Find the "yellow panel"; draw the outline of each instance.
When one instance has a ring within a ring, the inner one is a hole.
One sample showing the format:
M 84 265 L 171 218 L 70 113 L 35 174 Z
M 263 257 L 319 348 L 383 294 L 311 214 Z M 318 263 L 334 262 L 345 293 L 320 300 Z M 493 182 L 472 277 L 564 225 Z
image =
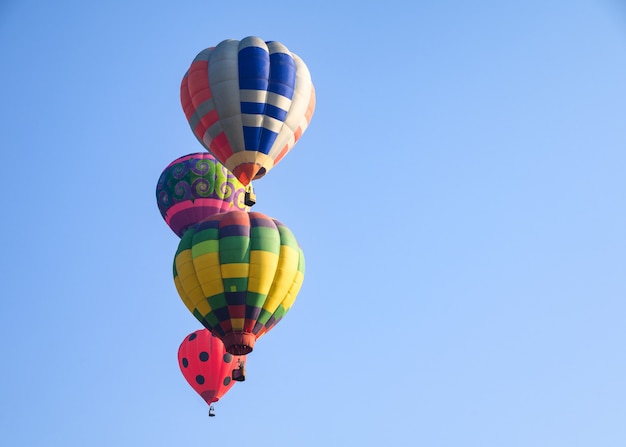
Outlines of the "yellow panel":
M 191 257 L 191 250 L 184 250 L 176 256 L 175 261 L 176 270 L 181 281 L 185 281 L 191 276 L 195 276 L 195 270 L 193 265 L 193 261 Z
M 231 318 L 231 322 L 233 330 L 238 331 L 236 330 L 242 331 L 244 326 L 244 320 L 246 319 L 240 318 Z
M 283 301 L 291 286 L 298 271 L 299 256 L 299 252 L 292 248 L 285 246 L 281 246 L 279 262 L 271 289 L 263 306 L 264 309 L 272 313 L 276 310 L 279 304 Z
M 213 281 L 221 281 L 222 277 L 220 267 L 216 268 L 212 268 L 200 269 L 196 271 L 196 275 L 200 283 L 204 284 Z M 209 295 L 211 294 L 206 294 Z
M 221 268 L 222 278 L 247 278 L 249 270 L 249 263 L 234 263 L 232 264 L 222 264 Z
M 210 305 L 207 300 L 203 298 L 203 299 L 196 303 L 195 302 L 195 307 L 201 315 L 205 316 L 210 313 L 212 309 L 211 309 Z
M 224 292 L 224 288 L 222 278 L 213 279 L 202 282 L 202 289 L 205 297 L 210 297 Z
M 196 269 L 196 274 L 202 288 L 203 292 L 206 297 L 215 295 L 224 291 L 222 281 L 221 269 L 219 262 L 219 253 L 207 253 L 194 259 L 194 265 Z
M 249 291 L 265 295 L 267 295 L 271 287 L 279 257 L 275 254 L 270 252 L 257 250 L 252 250 L 250 253 L 250 264 L 248 288 Z
M 191 304 L 189 299 L 182 286 L 177 276 L 174 280 L 176 289 L 180 297 L 187 308 L 191 311 L 192 309 L 190 308 Z
M 200 286 L 198 284 L 197 286 L 193 288 L 185 289 L 185 291 L 187 295 L 187 299 L 195 308 L 195 303 L 200 300 L 205 299 L 204 295 Z M 183 286 L 184 288 L 184 284 L 183 282 Z
M 286 310 L 290 309 L 295 301 L 300 290 L 303 282 L 304 276 L 302 272 L 298 271 L 295 278 L 293 283 L 288 293 L 284 299 L 282 303 L 281 303 Z
M 191 251 L 190 249 L 187 249 L 182 251 L 175 256 L 175 262 L 178 267 L 178 263 L 192 262 Z
M 178 254 L 175 259 L 176 268 L 178 275 L 175 279 L 175 284 L 178 292 L 185 305 L 191 310 L 192 302 L 204 297 L 191 260 L 191 250 L 184 250 Z
M 198 282 L 197 276 L 194 268 L 192 263 L 183 265 L 181 269 L 177 269 L 178 271 L 178 277 L 182 283 Z
M 193 258 L 193 263 L 196 271 L 207 269 L 217 269 L 219 272 L 219 264 L 220 266 L 219 257 L 219 253 L 207 253 Z

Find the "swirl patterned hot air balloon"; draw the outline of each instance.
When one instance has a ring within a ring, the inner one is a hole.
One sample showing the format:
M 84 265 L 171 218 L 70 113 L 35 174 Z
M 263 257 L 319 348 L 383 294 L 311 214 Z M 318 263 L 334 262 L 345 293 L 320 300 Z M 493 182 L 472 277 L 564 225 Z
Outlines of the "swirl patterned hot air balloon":
M 221 340 L 213 335 L 206 329 L 202 329 L 189 334 L 180 345 L 178 352 L 178 360 L 180 369 L 184 377 L 191 387 L 210 405 L 224 396 L 234 386 L 233 372 L 241 371 L 245 365 L 246 360 L 245 356 L 234 356 L 227 353 Z
M 245 185 L 263 176 L 289 152 L 308 126 L 315 109 L 315 93 L 309 70 L 300 57 L 290 51 L 281 43 L 273 41 L 266 42 L 257 37 L 248 37 L 241 40 L 224 40 L 215 47 L 208 48 L 199 53 L 184 76 L 181 85 L 181 104 L 194 134 L 201 143 Z
M 228 352 L 235 355 L 242 355 L 251 352 L 257 339 L 272 328 L 292 306 L 303 282 L 305 265 L 303 253 L 292 232 L 280 222 L 258 212 L 234 211 L 213 216 L 190 228 L 181 239 L 174 260 L 174 280 L 179 295 L 192 314 L 210 331 L 222 339 Z
M 163 171 L 158 181 L 156 191 L 157 202 L 161 215 L 174 233 L 181 237 L 188 227 L 199 222 L 212 215 L 233 210 L 249 210 L 246 200 L 246 187 L 230 172 L 210 154 L 205 152 L 183 156 L 170 163 Z

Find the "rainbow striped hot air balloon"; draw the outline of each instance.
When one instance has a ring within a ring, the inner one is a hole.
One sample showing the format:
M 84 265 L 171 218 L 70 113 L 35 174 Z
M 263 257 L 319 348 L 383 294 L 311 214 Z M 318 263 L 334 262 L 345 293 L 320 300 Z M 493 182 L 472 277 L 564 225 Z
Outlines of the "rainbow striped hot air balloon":
M 185 305 L 203 325 L 222 340 L 228 352 L 234 355 L 243 355 L 251 352 L 257 339 L 272 328 L 287 312 L 294 302 L 303 282 L 305 265 L 303 253 L 292 232 L 280 222 L 258 212 L 233 211 L 213 216 L 190 228 L 182 237 L 174 261 L 174 279 L 177 290 Z
M 289 152 L 307 128 L 315 110 L 315 92 L 309 71 L 304 62 L 281 43 L 273 41 L 266 42 L 257 37 L 247 37 L 240 41 L 229 39 L 199 53 L 182 79 L 180 94 L 182 107 L 194 134 L 201 143 L 245 185 L 263 176 Z

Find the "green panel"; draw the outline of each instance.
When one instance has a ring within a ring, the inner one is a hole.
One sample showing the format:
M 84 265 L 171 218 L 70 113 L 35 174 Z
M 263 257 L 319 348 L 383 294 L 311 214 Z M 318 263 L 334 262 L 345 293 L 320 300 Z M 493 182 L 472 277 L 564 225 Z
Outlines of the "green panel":
M 220 264 L 237 263 L 249 263 L 250 240 L 248 237 L 238 236 L 229 236 L 221 239 L 219 248 L 220 252 Z
M 288 228 L 284 226 L 280 225 L 278 229 L 280 233 L 281 245 L 292 247 L 298 249 L 298 244 L 296 239 L 292 232 Z
M 188 184 L 193 185 L 196 179 L 200 179 L 205 180 L 209 187 L 207 190 L 202 192 L 196 190 L 197 194 L 202 197 L 208 197 L 215 193 L 213 192 L 219 193 L 215 190 L 218 183 L 215 178 L 216 176 L 216 171 L 220 171 L 217 169 L 216 162 L 208 159 L 204 159 L 196 163 L 196 168 L 207 166 L 208 170 L 203 175 L 199 175 L 190 169 L 189 174 L 190 179 Z M 219 198 L 223 198 L 223 196 Z
M 219 248 L 219 242 L 216 240 L 204 240 L 206 241 L 195 242 L 192 248 L 192 258 L 195 258 L 207 253 L 213 253 L 218 252 Z
M 192 247 L 193 239 L 195 232 L 196 231 L 192 228 L 191 228 L 185 232 L 179 242 L 175 256 L 175 257 L 181 252 Z
M 225 292 L 242 292 L 247 290 L 248 284 L 248 278 L 246 277 L 244 278 L 224 278 L 222 279 L 224 287 Z
M 247 293 L 246 300 L 246 305 L 262 308 L 265 301 L 267 297 L 267 295 L 248 291 Z
M 305 271 L 305 260 L 303 252 L 301 248 L 298 248 L 299 252 L 299 256 L 298 271 L 304 273 Z
M 214 171 L 215 179 L 215 187 L 214 191 L 217 196 L 222 199 L 225 197 L 225 193 L 228 188 L 222 188 L 223 183 L 228 183 L 228 179 L 227 175 L 222 171 L 224 170 L 218 168 L 215 164 L 210 168 Z
M 214 326 L 196 309 L 194 309 L 193 314 L 196 319 L 205 327 L 208 329 L 210 329 Z
M 278 307 L 274 313 L 273 315 L 277 320 L 283 317 L 286 312 L 284 306 L 283 308 L 282 304 L 278 306 Z
M 262 324 L 265 325 L 272 315 L 271 313 L 264 309 L 261 309 L 261 312 L 257 321 Z
M 219 228 L 207 228 L 196 232 L 193 239 L 194 244 L 198 244 L 199 242 L 211 240 L 218 240 L 219 236 Z
M 222 293 L 207 298 L 207 300 L 211 308 L 212 309 L 216 309 L 227 306 L 227 302 L 224 294 Z
M 250 232 L 251 236 L 251 249 L 265 251 L 277 254 L 279 254 L 280 248 L 280 234 L 276 229 L 265 227 L 252 227 Z
M 211 328 L 216 327 L 219 323 L 218 319 L 217 318 L 214 314 L 214 313 L 211 312 L 205 316 L 205 320 L 209 325 Z

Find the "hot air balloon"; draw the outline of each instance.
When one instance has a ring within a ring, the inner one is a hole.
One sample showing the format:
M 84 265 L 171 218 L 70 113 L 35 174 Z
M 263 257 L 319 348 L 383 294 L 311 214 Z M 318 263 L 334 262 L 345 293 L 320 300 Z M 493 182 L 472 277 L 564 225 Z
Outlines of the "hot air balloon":
M 184 339 L 179 348 L 178 355 L 179 366 L 184 377 L 189 384 L 206 402 L 210 407 L 209 416 L 215 415 L 212 404 L 224 396 L 232 387 L 236 381 L 242 381 L 246 359 L 245 356 L 234 356 L 227 353 L 221 340 L 213 335 L 207 329 L 201 329 L 190 334 Z
M 234 355 L 243 355 L 252 351 L 256 340 L 272 328 L 286 313 L 294 302 L 303 282 L 305 265 L 303 253 L 292 232 L 284 225 L 278 221 L 258 212 L 231 211 L 213 216 L 190 228 L 181 238 L 174 260 L 174 279 L 177 291 L 187 307 L 203 325 L 222 340 L 228 352 Z
M 245 185 L 263 176 L 289 152 L 307 128 L 315 109 L 315 92 L 309 71 L 303 60 L 279 42 L 267 41 L 251 36 L 240 41 L 229 39 L 202 51 L 196 56 L 181 82 L 181 104 L 192 131 L 204 147 L 232 172 Z
M 199 222 L 212 215 L 232 210 L 242 210 L 247 211 L 254 202 L 251 189 L 244 186 L 220 163 L 210 154 L 206 152 L 189 154 L 178 158 L 168 165 L 163 171 L 157 183 L 156 196 L 159 209 L 162 216 L 170 228 L 180 237 L 188 227 Z

